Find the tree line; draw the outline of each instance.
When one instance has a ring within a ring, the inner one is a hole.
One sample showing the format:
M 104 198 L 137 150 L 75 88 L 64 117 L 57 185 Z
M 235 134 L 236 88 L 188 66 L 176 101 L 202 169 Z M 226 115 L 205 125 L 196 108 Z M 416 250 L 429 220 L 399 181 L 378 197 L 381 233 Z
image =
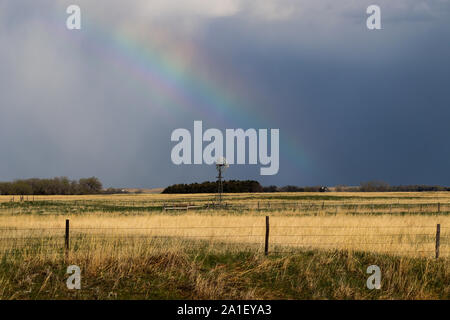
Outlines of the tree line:
M 66 177 L 57 177 L 50 179 L 40 179 L 36 178 L 30 179 L 17 180 L 10 182 L 0 182 L 0 195 L 73 195 L 96 194 L 106 194 L 129 193 L 121 189 L 109 188 L 104 190 L 101 182 L 97 177 L 84 178 L 77 180 L 71 180 Z M 325 192 L 330 190 L 326 187 L 322 186 L 310 186 L 302 187 L 289 185 L 283 187 L 273 186 L 262 186 L 258 181 L 252 180 L 230 180 L 223 182 L 223 189 L 225 193 L 251 193 L 274 192 Z M 362 182 L 360 186 L 350 187 L 340 185 L 335 187 L 332 191 L 343 192 L 412 192 L 435 191 L 450 191 L 450 187 L 422 185 L 407 185 L 393 186 L 381 181 Z M 164 189 L 163 193 L 167 194 L 200 193 L 216 193 L 218 189 L 218 185 L 216 181 L 206 181 L 201 183 L 181 184 L 172 185 Z
M 290 185 L 281 187 L 278 187 L 274 185 L 270 186 L 267 186 L 263 187 L 263 191 L 261 192 L 324 192 L 328 191 L 328 188 L 323 186 L 308 186 L 302 187 Z
M 262 186 L 258 181 L 252 180 L 246 180 L 244 181 L 238 180 L 223 181 L 223 189 L 224 193 L 252 193 L 275 192 L 322 192 L 327 190 L 326 187 L 319 186 L 307 187 L 285 186 L 286 187 L 268 186 Z M 218 183 L 216 182 L 205 181 L 201 183 L 179 184 L 172 185 L 164 189 L 163 193 L 169 194 L 198 193 L 216 193 L 218 190 Z
M 10 182 L 0 182 L 0 194 L 3 195 L 81 195 L 88 194 L 111 193 L 115 193 L 119 191 L 115 189 L 113 190 L 109 189 L 103 192 L 103 185 L 97 177 L 83 178 L 78 180 L 71 180 L 66 177 L 56 177 L 51 179 L 39 179 L 37 178 L 21 180 L 17 180 Z
M 162 193 L 168 194 L 179 193 L 216 193 L 218 190 L 218 184 L 219 183 L 215 182 L 206 181 L 201 183 L 179 184 L 172 185 L 164 189 Z M 263 188 L 258 181 L 250 180 L 246 180 L 244 181 L 236 180 L 223 181 L 223 191 L 226 193 L 246 193 L 263 192 Z
M 393 186 L 381 181 L 374 181 L 362 182 L 360 186 L 350 187 L 342 185 L 337 186 L 334 188 L 329 188 L 325 186 L 309 186 L 301 187 L 291 185 L 280 187 L 274 185 L 268 186 L 261 186 L 258 181 L 250 180 L 241 181 L 237 180 L 223 181 L 223 189 L 225 193 L 252 193 L 275 192 L 327 192 L 331 190 L 338 192 L 412 192 L 435 191 L 450 191 L 450 187 L 421 185 L 407 185 Z M 163 193 L 169 194 L 172 193 L 216 193 L 218 190 L 218 186 L 217 182 L 206 181 L 201 183 L 181 184 L 175 184 L 164 189 Z
M 436 191 L 450 191 L 450 187 L 439 186 L 419 185 L 407 185 L 391 186 L 387 183 L 382 181 L 370 181 L 368 182 L 364 182 L 360 184 L 359 191 L 364 192 L 413 192 Z

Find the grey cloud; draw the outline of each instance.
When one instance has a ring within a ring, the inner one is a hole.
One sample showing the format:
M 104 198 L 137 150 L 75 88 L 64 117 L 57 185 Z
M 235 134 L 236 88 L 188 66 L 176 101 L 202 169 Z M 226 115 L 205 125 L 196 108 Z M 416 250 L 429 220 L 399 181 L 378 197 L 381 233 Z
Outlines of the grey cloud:
M 384 179 L 391 183 L 411 183 L 448 184 L 447 160 L 450 155 L 447 130 L 449 97 L 446 85 L 450 76 L 449 1 L 381 1 L 384 29 L 380 34 L 365 31 L 365 8 L 373 1 L 218 1 L 205 7 L 204 2 L 192 0 L 173 3 L 166 1 L 94 1 L 78 1 L 87 20 L 112 32 L 127 32 L 146 44 L 150 31 L 163 29 L 168 35 L 168 50 L 176 50 L 176 41 L 188 42 L 209 61 L 194 60 L 189 67 L 194 68 L 201 62 L 206 78 L 236 98 L 240 107 L 251 116 L 249 120 L 227 110 L 223 111 L 225 117 L 208 119 L 205 126 L 223 128 L 265 126 L 280 128 L 281 138 L 280 174 L 273 177 L 259 177 L 259 166 L 233 167 L 227 173 L 228 178 L 257 179 L 266 184 L 355 184 L 368 179 Z M 80 34 L 68 33 L 64 28 L 65 6 L 72 2 L 6 0 L 0 4 L 0 181 L 23 177 L 67 175 L 74 178 L 95 175 L 111 186 L 155 187 L 175 183 L 212 179 L 216 175 L 213 167 L 178 167 L 170 164 L 170 132 L 176 128 L 191 128 L 194 120 L 202 120 L 202 113 L 177 106 L 142 79 L 101 54 L 93 43 Z M 282 134 L 289 135 L 306 156 L 308 164 L 300 165 L 285 148 L 291 148 Z

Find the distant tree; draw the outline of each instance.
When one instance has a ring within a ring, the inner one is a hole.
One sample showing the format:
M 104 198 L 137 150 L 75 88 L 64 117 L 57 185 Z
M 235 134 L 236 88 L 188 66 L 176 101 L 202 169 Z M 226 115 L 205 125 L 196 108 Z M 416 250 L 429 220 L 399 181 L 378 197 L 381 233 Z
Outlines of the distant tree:
M 278 187 L 274 185 L 269 186 L 263 187 L 263 192 L 276 192 L 278 191 Z
M 362 182 L 360 186 L 360 191 L 367 192 L 385 192 L 390 190 L 390 189 L 389 185 L 385 182 L 381 181 L 369 181 L 367 182 Z
M 0 185 L 0 194 L 3 195 L 11 195 L 12 193 L 12 184 L 9 182 L 1 182 Z
M 82 194 L 93 194 L 100 193 L 102 190 L 102 184 L 99 179 L 95 177 L 91 177 L 91 178 L 80 179 L 79 182 L 79 186 Z
M 31 186 L 24 181 L 16 181 L 16 182 L 12 184 L 12 193 L 16 195 L 28 195 L 32 194 L 33 191 Z
M 65 177 L 57 177 L 52 179 L 39 179 L 35 178 L 24 180 L 16 180 L 12 182 L 0 182 L 0 194 L 5 195 L 59 195 L 82 194 L 93 194 L 102 192 L 102 185 L 98 178 L 93 177 L 85 179 L 80 179 L 80 181 L 72 181 Z

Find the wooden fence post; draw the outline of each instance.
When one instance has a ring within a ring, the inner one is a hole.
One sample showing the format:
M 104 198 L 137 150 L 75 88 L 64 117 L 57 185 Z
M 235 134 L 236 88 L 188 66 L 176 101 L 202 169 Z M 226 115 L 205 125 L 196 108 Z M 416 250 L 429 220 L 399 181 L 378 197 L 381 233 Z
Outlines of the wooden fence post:
M 270 231 L 269 224 L 269 216 L 266 216 L 266 225 L 265 242 L 265 253 L 266 257 L 268 255 L 269 245 L 269 229 Z
M 69 219 L 66 219 L 65 234 L 65 247 L 66 255 L 68 254 L 69 248 Z
M 439 257 L 440 238 L 440 224 L 437 224 L 436 235 L 436 244 L 435 249 L 436 259 L 440 258 Z

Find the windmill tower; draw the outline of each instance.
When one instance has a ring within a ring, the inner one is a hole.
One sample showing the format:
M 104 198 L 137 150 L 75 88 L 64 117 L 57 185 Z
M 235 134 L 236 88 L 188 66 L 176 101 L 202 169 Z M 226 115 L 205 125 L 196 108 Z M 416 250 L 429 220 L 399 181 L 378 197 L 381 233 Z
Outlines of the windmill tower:
M 218 172 L 218 177 L 217 175 L 218 183 L 218 190 L 217 201 L 219 206 L 221 206 L 222 202 L 223 186 L 223 172 L 227 167 L 228 169 L 229 165 L 224 157 L 220 157 L 216 162 L 216 168 Z

